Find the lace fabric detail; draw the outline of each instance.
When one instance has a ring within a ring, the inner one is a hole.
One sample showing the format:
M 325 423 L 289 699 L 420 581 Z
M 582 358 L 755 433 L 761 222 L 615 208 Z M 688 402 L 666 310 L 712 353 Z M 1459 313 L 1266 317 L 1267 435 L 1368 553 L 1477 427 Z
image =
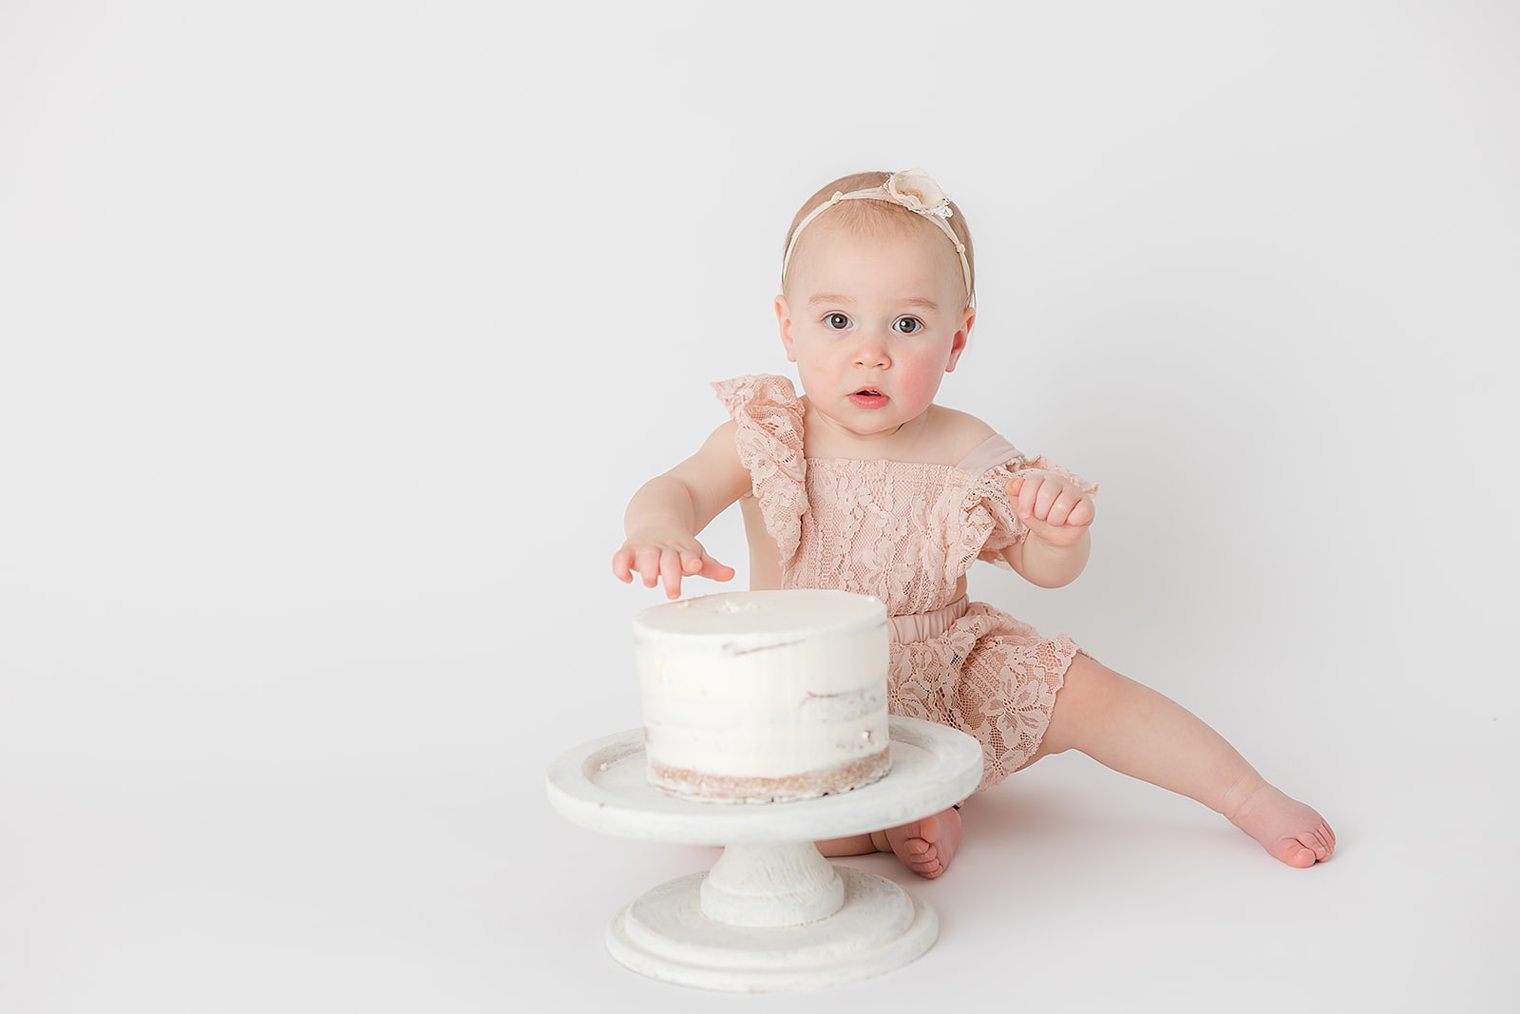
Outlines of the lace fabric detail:
M 1031 626 L 987 604 L 974 601 L 946 632 L 934 638 L 893 645 L 889 667 L 889 713 L 929 720 L 961 729 L 976 738 L 983 749 L 983 775 L 974 791 L 981 792 L 1012 774 L 1035 754 L 1047 728 L 1066 672 L 1076 654 L 1092 656 L 1064 634 L 1051 638 L 1042 637 Z
M 815 459 L 810 462 L 806 485 L 811 509 L 795 571 L 785 577 L 784 586 L 835 588 L 879 597 L 892 615 L 923 612 L 945 606 L 953 596 L 958 575 L 946 581 L 944 530 L 934 524 L 935 508 L 945 500 L 947 467 L 880 460 Z
M 752 474 L 752 492 L 757 497 L 767 531 L 777 543 L 784 573 L 796 552 L 801 538 L 802 517 L 809 508 L 804 484 L 806 471 L 803 437 L 804 410 L 789 379 L 778 375 L 746 375 L 710 384 L 737 423 L 736 441 L 740 460 Z

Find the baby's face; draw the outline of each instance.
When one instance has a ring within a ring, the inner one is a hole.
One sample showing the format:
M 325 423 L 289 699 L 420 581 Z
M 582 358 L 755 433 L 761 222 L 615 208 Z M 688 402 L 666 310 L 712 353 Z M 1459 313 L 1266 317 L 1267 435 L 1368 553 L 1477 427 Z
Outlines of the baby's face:
M 929 409 L 944 375 L 954 370 L 976 312 L 968 307 L 960 260 L 948 239 L 927 221 L 913 236 L 859 237 L 825 225 L 821 219 L 808 227 L 788 269 L 789 298 L 783 293 L 774 302 L 788 359 L 797 363 L 801 383 L 812 406 L 843 429 L 861 437 L 892 433 Z M 851 398 L 865 386 L 885 395 L 885 401 Z

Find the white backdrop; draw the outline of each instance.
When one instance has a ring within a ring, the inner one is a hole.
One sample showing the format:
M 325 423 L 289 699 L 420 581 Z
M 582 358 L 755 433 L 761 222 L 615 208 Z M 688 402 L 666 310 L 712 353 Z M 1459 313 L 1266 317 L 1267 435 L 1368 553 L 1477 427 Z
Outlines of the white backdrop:
M 1515 601 L 1513 344 L 1520 335 L 1516 8 L 1504 3 L 833 4 L 569 6 L 548 10 L 489 3 L 0 4 L 0 1011 L 493 1011 L 526 998 L 575 1010 L 613 1001 L 706 1011 L 714 998 L 638 979 L 609 961 L 600 934 L 617 908 L 659 881 L 710 864 L 715 851 L 607 838 L 568 824 L 546 805 L 543 769 L 575 743 L 640 724 L 627 622 L 664 594 L 610 576 L 625 505 L 639 484 L 692 452 L 724 415 L 707 382 L 745 372 L 788 372 L 771 309 L 787 224 L 806 195 L 843 172 L 925 167 L 965 211 L 977 246 L 979 316 L 970 347 L 939 399 L 1101 484 L 1091 565 L 1073 586 L 1045 591 L 985 565 L 973 570 L 971 593 L 1078 643 L 1205 718 L 1285 791 L 1321 809 L 1341 838 L 1330 864 L 1291 871 L 1204 807 L 1069 754 L 1047 760 L 967 806 L 967 843 L 944 879 L 914 883 L 886 856 L 851 860 L 921 891 L 943 918 L 935 950 L 891 977 L 785 1003 L 794 1010 L 872 1009 L 905 998 L 1054 1008 L 1424 1009 L 1440 998 L 1491 1011 L 1514 1004 L 1516 668 L 1501 634 Z M 742 527 L 732 509 L 701 537 L 739 576 L 731 583 L 688 582 L 686 595 L 748 586 Z

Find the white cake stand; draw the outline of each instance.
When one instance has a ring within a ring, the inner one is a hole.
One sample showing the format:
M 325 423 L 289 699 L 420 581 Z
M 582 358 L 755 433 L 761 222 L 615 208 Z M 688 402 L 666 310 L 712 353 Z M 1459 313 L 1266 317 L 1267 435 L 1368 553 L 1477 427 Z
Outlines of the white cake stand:
M 687 800 L 664 793 L 647 783 L 642 729 L 634 729 L 580 745 L 558 758 L 547 772 L 550 804 L 567 819 L 593 830 L 624 837 L 725 847 L 712 870 L 680 877 L 652 889 L 620 911 L 607 930 L 606 945 L 614 958 L 630 969 L 659 980 L 708 989 L 752 992 L 817 988 L 867 978 L 903 966 L 927 951 L 937 937 L 938 918 L 931 908 L 888 879 L 826 861 L 813 841 L 882 829 L 933 814 L 969 796 L 982 776 L 981 744 L 960 730 L 913 718 L 890 717 L 891 772 L 873 784 L 845 793 L 786 803 L 726 804 Z

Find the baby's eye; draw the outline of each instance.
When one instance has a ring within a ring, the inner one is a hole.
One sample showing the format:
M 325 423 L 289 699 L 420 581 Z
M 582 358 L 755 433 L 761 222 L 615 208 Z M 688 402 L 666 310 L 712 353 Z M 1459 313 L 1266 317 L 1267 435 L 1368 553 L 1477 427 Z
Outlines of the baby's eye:
M 916 318 L 912 317 L 904 317 L 898 319 L 897 324 L 901 324 L 905 322 L 910 322 L 916 326 L 912 330 L 900 331 L 900 333 L 907 334 L 916 334 L 925 329 L 926 325 Z
M 848 325 L 849 319 L 847 315 L 837 312 L 827 314 L 823 321 L 826 328 L 833 330 L 837 330 L 842 329 Z M 843 322 L 837 327 L 833 326 L 832 322 L 837 320 Z

